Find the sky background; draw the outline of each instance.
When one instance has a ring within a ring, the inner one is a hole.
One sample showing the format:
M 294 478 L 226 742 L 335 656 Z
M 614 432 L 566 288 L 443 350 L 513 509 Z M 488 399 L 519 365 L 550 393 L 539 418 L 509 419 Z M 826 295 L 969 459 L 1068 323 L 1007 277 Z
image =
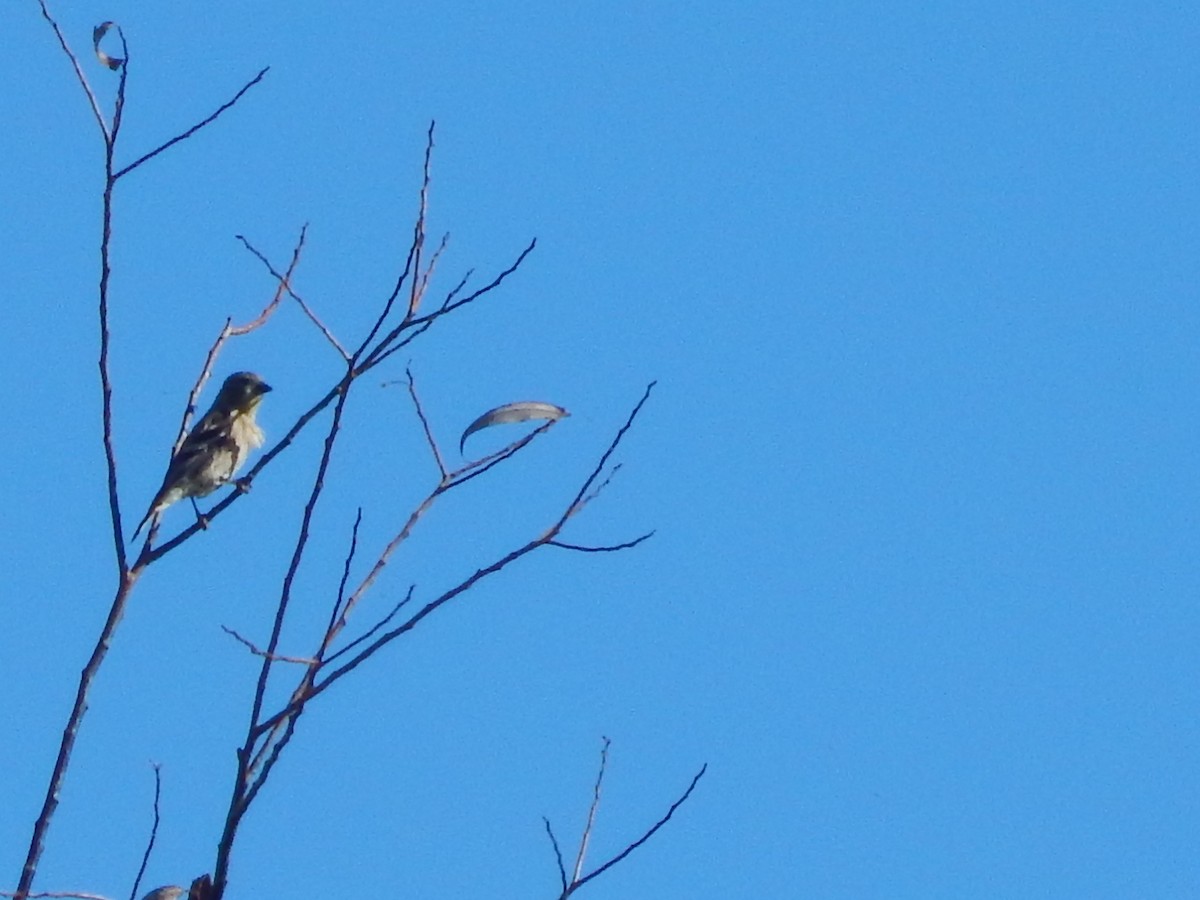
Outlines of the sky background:
M 275 285 L 233 236 L 243 234 L 282 267 L 304 222 L 311 228 L 295 286 L 348 344 L 379 308 L 408 248 L 427 124 L 437 119 L 429 232 L 451 234 L 433 290 L 440 297 L 470 268 L 483 285 L 536 236 L 539 247 L 501 290 L 436 327 L 378 375 L 398 379 L 410 362 L 437 437 L 456 460 L 459 433 L 482 410 L 518 398 L 559 402 L 573 414 L 509 464 L 440 502 L 384 574 L 356 622 L 365 629 L 413 585 L 424 601 L 547 527 L 652 379 L 659 385 L 620 453 L 621 473 L 564 537 L 604 544 L 656 529 L 654 540 L 619 555 L 539 551 L 452 603 L 316 702 L 241 830 L 228 897 L 554 897 L 559 882 L 542 815 L 570 854 L 585 818 L 603 734 L 614 742 L 589 860 L 597 864 L 643 833 L 708 762 L 708 774 L 665 830 L 578 896 L 593 898 L 1195 897 L 1200 894 L 1198 446 L 1196 386 L 1200 381 L 1200 10 L 1162 3 L 551 2 L 397 4 L 56 2 L 53 8 L 106 105 L 117 80 L 90 57 L 90 27 L 108 18 L 123 25 L 133 55 L 119 162 L 127 162 L 206 116 L 266 64 L 269 76 L 219 121 L 120 183 L 114 224 L 111 355 L 122 510 L 129 531 L 159 484 L 187 393 L 223 320 L 253 318 Z M 0 346 L 8 454 L 0 479 L 7 529 L 2 570 L 0 888 L 14 888 L 73 693 L 116 584 L 100 441 L 95 298 L 102 144 L 74 76 L 32 0 L 6 11 L 7 89 L 1 93 Z M 151 822 L 152 760 L 163 765 L 162 827 L 143 890 L 210 870 L 258 666 L 220 625 L 264 643 L 320 444 L 313 430 L 260 476 L 251 495 L 144 575 L 94 690 L 36 887 L 127 896 Z M 360 572 L 437 477 L 403 389 L 365 384 L 336 456 L 282 650 L 307 656 L 335 586 L 356 506 L 365 507 Z M 338 376 L 340 361 L 292 304 L 262 330 L 228 347 L 215 375 L 253 368 L 274 386 L 259 420 L 276 439 Z M 519 427 L 474 436 L 467 456 L 499 448 Z M 185 505 L 165 514 L 163 538 L 191 521 Z

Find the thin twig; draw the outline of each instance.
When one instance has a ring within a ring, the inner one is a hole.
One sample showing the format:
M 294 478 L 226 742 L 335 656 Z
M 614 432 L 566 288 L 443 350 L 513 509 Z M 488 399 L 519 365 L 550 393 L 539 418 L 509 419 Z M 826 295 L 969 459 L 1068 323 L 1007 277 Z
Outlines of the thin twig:
M 138 894 L 140 885 L 155 843 L 160 822 L 161 772 L 161 765 L 157 763 L 152 763 L 155 785 L 153 803 L 153 824 L 138 872 L 130 892 L 130 900 L 135 900 Z
M 603 546 L 588 546 L 571 544 L 555 540 L 548 541 L 546 545 L 574 551 L 590 553 L 619 551 L 633 548 L 654 535 L 656 531 L 652 530 L 632 540 L 618 544 Z
M 406 321 L 412 316 L 419 303 L 422 292 L 421 265 L 421 256 L 424 246 L 426 233 L 425 228 L 428 205 L 428 196 L 431 179 L 431 163 L 434 144 L 434 123 L 431 122 L 427 135 L 427 141 L 424 161 L 422 185 L 419 199 L 420 211 L 417 217 L 413 245 L 415 252 L 413 257 L 414 277 L 411 282 L 408 308 L 405 314 Z M 390 302 L 384 309 L 384 317 L 388 316 L 391 306 Z
M 386 645 L 413 629 L 428 616 L 484 579 L 503 570 L 517 560 L 556 539 L 568 519 L 578 511 L 579 497 L 596 478 L 629 429 L 648 399 L 649 386 L 604 453 L 602 458 L 564 513 L 538 537 L 496 559 L 428 603 L 403 623 L 377 637 L 347 661 L 326 674 L 305 695 L 302 702 L 306 703 L 322 693 Z M 388 557 L 407 536 L 413 526 L 441 494 L 460 485 L 479 472 L 474 472 L 460 478 L 453 472 L 431 492 L 411 514 L 405 525 L 387 546 L 352 597 L 352 602 L 368 588 L 386 564 Z M 287 719 L 299 704 L 294 700 L 277 713 L 261 722 L 254 731 L 256 735 L 265 734 Z M 550 422 L 512 446 L 518 448 L 554 423 Z
M 188 138 L 201 129 L 211 123 L 240 100 L 243 95 L 262 80 L 269 70 L 269 66 L 263 68 L 236 93 L 230 100 L 223 104 L 213 113 L 205 119 L 144 155 L 115 173 L 114 180 L 122 177 L 172 146 Z
M 295 657 L 278 654 L 269 654 L 241 635 L 235 630 L 224 625 L 220 625 L 223 631 L 245 646 L 255 655 L 276 661 L 300 664 L 310 666 L 318 664 L 318 660 L 310 658 Z
M 106 170 L 110 182 L 114 185 L 118 178 L 113 172 L 113 162 L 115 158 L 115 149 L 123 119 L 125 100 L 125 91 L 130 61 L 130 54 L 123 31 L 120 26 L 116 24 L 115 29 L 122 46 L 124 57 L 121 64 L 117 91 L 115 98 L 110 137 L 108 141 L 109 157 L 107 161 Z
M 139 567 L 129 568 L 121 521 L 113 427 L 112 386 L 109 368 L 110 331 L 108 301 L 113 193 L 114 186 L 113 159 L 125 96 L 128 54 L 123 34 L 118 28 L 125 54 L 117 89 L 112 128 L 106 127 L 94 96 L 75 56 L 67 44 L 57 24 L 50 15 L 43 0 L 39 0 L 43 13 L 72 64 L 100 124 L 105 148 L 105 183 L 102 195 L 98 321 L 100 343 L 98 363 L 102 397 L 102 441 L 106 464 L 106 479 L 110 516 L 118 574 L 118 585 L 107 617 L 90 656 L 82 671 L 74 702 L 65 727 L 42 807 L 34 823 L 29 846 L 16 891 L 17 896 L 28 896 L 34 880 L 50 823 L 53 818 L 82 720 L 91 686 L 107 653 L 117 626 L 123 616 L 129 594 L 140 573 Z
M 309 540 L 312 518 L 324 488 L 324 480 L 340 428 L 351 385 L 355 377 L 353 370 L 349 368 L 336 390 L 337 399 L 309 496 L 304 508 L 292 557 L 284 577 L 270 637 L 256 685 L 245 739 L 238 751 L 238 767 L 224 829 L 220 839 L 213 875 L 214 889 L 218 896 L 222 896 L 227 880 L 229 859 L 237 829 L 264 776 L 260 775 L 256 784 L 251 781 L 254 750 L 258 726 L 273 661 L 270 655 L 276 653 L 292 594 L 292 587 Z M 304 677 L 311 680 L 311 669 Z M 294 728 L 294 716 L 288 727 Z
M 254 255 L 260 260 L 270 273 L 284 288 L 289 296 L 296 300 L 305 314 L 322 333 L 329 342 L 345 361 L 349 362 L 350 356 L 332 333 L 312 310 L 303 298 L 295 292 L 287 275 L 281 274 L 276 270 L 264 254 L 259 251 L 242 235 L 234 236 Z M 303 236 L 307 229 L 306 224 L 302 233 L 301 243 L 303 243 Z
M 403 347 L 408 342 L 394 343 L 404 330 L 411 329 L 418 329 L 422 332 L 445 315 L 484 296 L 504 282 L 508 277 L 517 271 L 525 259 L 535 248 L 537 242 L 535 237 L 524 249 L 510 266 L 494 278 L 492 282 L 464 297 L 452 303 L 444 305 L 434 312 L 406 320 L 396 327 L 377 343 L 374 349 L 367 354 L 362 365 L 363 372 L 372 368 Z
M 90 107 L 99 126 L 106 144 L 110 143 L 111 137 L 109 128 L 100 109 L 99 104 L 83 71 L 76 56 L 70 48 L 57 23 L 48 10 L 45 0 L 38 0 L 42 14 L 51 27 L 61 47 L 71 64 L 78 80 L 89 102 Z
M 231 331 L 231 335 L 238 336 L 246 334 L 262 326 L 270 317 L 278 307 L 285 293 L 290 293 L 290 285 L 305 245 L 308 225 L 306 223 L 301 229 L 287 269 L 283 275 L 278 277 L 278 284 L 272 299 L 255 319 L 241 326 L 234 326 Z M 237 239 L 253 252 L 257 253 L 242 236 L 238 235 Z
M 368 640 L 391 621 L 399 612 L 405 606 L 411 601 L 416 585 L 410 585 L 405 594 L 393 607 L 386 616 L 374 625 L 366 632 L 348 643 L 348 644 L 326 658 L 326 663 L 331 664 L 344 655 L 352 651 L 355 647 Z
M 474 273 L 474 269 L 468 269 L 458 284 L 448 293 L 439 309 L 442 311 L 446 311 L 449 305 L 453 303 L 455 298 L 465 287 L 469 279 Z
M 621 468 L 621 463 L 614 465 L 608 476 L 595 487 L 582 501 L 583 505 L 590 503 L 598 497 L 604 489 L 608 487 Z
M 675 812 L 688 798 L 707 769 L 706 762 L 693 778 L 685 792 L 673 803 L 665 815 L 644 834 L 607 862 L 588 875 L 572 884 L 570 889 L 572 892 L 601 874 L 620 862 L 636 849 L 646 842 L 662 827 L 670 820 Z
M 123 577 L 127 567 L 127 550 L 122 529 L 113 428 L 113 389 L 109 364 L 111 337 L 109 325 L 109 298 L 111 239 L 114 186 L 113 162 L 124 106 L 129 55 L 123 34 L 118 26 L 117 30 L 125 53 L 125 61 L 121 68 L 115 100 L 111 130 L 105 141 L 105 183 L 102 199 L 102 233 L 100 249 L 101 267 L 98 289 L 98 319 L 100 343 L 98 365 L 102 395 L 102 438 L 105 455 L 109 505 L 115 551 L 119 571 Z
M 578 852 L 571 880 L 572 885 L 578 882 L 582 871 L 588 847 L 594 827 L 596 815 L 600 801 L 602 784 L 607 764 L 608 752 L 612 741 L 607 737 L 603 737 L 598 770 L 593 792 L 593 797 L 590 804 L 585 827 L 582 833 Z
M 546 832 L 550 839 L 555 853 L 557 865 L 560 876 L 561 887 L 565 894 L 568 884 L 561 851 L 548 819 L 543 816 L 543 820 Z
M 434 437 L 416 391 L 414 378 L 410 367 L 406 369 L 407 387 L 417 415 L 443 481 L 446 479 L 447 473 L 441 452 Z
M 456 485 L 473 479 L 482 475 L 503 462 L 537 438 L 548 431 L 562 420 L 547 420 L 532 431 L 503 448 L 489 455 L 474 461 L 448 474 L 447 479 Z
M 431 121 L 426 136 L 425 160 L 423 168 L 422 186 L 419 194 L 418 209 L 404 267 L 401 271 L 390 294 L 384 302 L 380 313 L 353 355 L 357 361 L 375 339 L 391 311 L 406 280 L 411 276 L 415 279 L 419 271 L 419 256 L 424 237 L 425 221 L 427 209 L 426 204 L 430 174 L 430 165 L 436 121 Z M 398 333 L 405 326 L 403 322 L 394 330 Z M 405 322 L 410 317 L 406 315 Z
M 335 602 L 332 607 L 330 619 L 326 629 L 327 634 L 333 631 L 336 625 L 343 615 L 343 608 L 346 597 L 345 593 L 349 578 L 353 561 L 357 550 L 359 530 L 363 519 L 363 508 L 359 506 L 356 512 L 356 517 L 352 527 L 350 545 L 345 556 L 342 573 Z
M 642 396 L 606 451 L 602 456 L 591 474 L 586 480 L 558 524 L 560 528 L 571 517 L 579 512 L 583 505 L 582 501 L 605 467 L 609 459 L 625 435 L 632 426 L 634 421 L 647 401 L 657 382 L 652 380 L 647 386 Z
M 427 290 L 429 284 L 436 269 L 438 261 L 448 245 L 449 233 L 445 233 L 432 257 L 428 266 L 420 279 L 420 286 L 414 293 L 413 298 L 410 302 L 409 317 L 414 315 Z
M 99 894 L 76 892 L 38 892 L 28 893 L 19 891 L 15 892 L 0 891 L 0 897 L 9 898 L 15 898 L 19 897 L 23 900 L 40 900 L 40 898 L 54 898 L 64 900 L 110 900 L 110 898 Z

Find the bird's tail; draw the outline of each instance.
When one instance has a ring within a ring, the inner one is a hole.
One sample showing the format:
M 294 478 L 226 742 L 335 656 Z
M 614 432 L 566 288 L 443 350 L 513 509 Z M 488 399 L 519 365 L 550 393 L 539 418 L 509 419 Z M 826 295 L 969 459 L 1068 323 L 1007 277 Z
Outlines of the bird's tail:
M 137 539 L 138 535 L 154 515 L 157 511 L 155 506 L 152 505 L 135 530 L 131 538 L 131 543 Z

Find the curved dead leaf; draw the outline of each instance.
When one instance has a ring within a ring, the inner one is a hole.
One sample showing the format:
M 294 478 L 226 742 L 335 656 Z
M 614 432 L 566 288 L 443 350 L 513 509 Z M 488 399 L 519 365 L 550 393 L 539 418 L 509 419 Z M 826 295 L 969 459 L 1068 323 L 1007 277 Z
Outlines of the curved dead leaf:
M 111 21 L 106 21 L 97 26 L 93 30 L 93 40 L 95 53 L 100 62 L 106 66 L 111 70 L 115 71 L 124 63 L 124 59 L 112 57 L 100 49 L 100 42 L 110 29 L 114 27 L 115 23 Z
M 471 434 L 494 425 L 522 422 L 537 419 L 554 421 L 570 415 L 566 409 L 549 403 L 534 401 L 519 401 L 497 407 L 485 413 L 472 422 L 464 432 L 460 440 L 460 454 L 464 448 L 466 440 Z

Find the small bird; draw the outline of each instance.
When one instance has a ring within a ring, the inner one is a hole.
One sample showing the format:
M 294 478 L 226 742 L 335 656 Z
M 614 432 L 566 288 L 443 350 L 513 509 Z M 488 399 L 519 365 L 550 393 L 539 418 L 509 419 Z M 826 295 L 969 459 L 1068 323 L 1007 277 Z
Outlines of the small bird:
M 165 886 L 156 889 L 145 895 L 141 900 L 180 900 L 188 894 L 188 889 L 177 886 Z
M 255 421 L 256 410 L 264 395 L 273 389 L 256 374 L 248 371 L 231 374 L 224 382 L 213 405 L 186 437 L 177 454 L 172 458 L 163 482 L 148 511 L 133 535 L 134 540 L 147 522 L 184 496 L 190 498 L 202 525 L 205 521 L 195 503 L 195 498 L 206 496 L 230 481 L 245 461 L 250 451 L 262 445 L 265 436 Z

